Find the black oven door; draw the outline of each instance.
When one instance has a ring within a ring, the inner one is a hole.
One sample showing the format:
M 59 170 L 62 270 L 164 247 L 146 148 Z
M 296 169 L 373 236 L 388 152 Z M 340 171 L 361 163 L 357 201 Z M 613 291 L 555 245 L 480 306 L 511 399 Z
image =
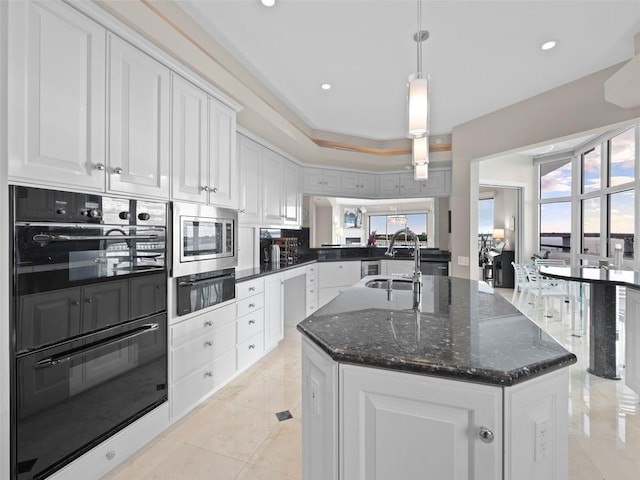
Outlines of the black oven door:
M 166 313 L 131 322 L 16 358 L 16 438 L 18 455 L 16 469 L 18 479 L 43 478 L 90 449 L 131 422 L 167 400 Z

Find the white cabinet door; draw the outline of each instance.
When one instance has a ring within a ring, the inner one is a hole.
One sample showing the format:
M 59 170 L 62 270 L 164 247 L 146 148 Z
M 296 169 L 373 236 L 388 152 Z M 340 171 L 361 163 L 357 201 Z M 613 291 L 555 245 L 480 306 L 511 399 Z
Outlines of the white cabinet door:
M 344 172 L 342 175 L 342 190 L 345 195 L 364 196 L 372 195 L 376 193 L 376 176 L 371 174 L 356 173 L 350 172 Z
M 456 480 L 502 480 L 502 388 L 348 365 L 339 365 L 340 423 L 340 478 L 373 480 L 426 478 Z M 482 429 L 488 429 L 493 435 L 491 443 L 483 441 L 479 433 Z
M 265 351 L 275 347 L 284 336 L 284 313 L 283 309 L 284 299 L 284 274 L 273 274 L 265 278 L 265 293 L 264 297 L 265 305 L 265 314 L 264 347 Z
M 8 84 L 8 162 L 8 176 L 16 181 L 41 183 L 99 191 L 103 191 L 105 186 L 106 142 L 105 138 L 106 106 L 106 32 L 104 28 L 62 2 L 8 2 L 9 23 Z
M 342 193 L 342 183 L 341 176 L 345 173 L 340 171 L 327 170 L 316 168 L 304 168 L 304 175 L 303 187 L 304 193 L 316 193 L 337 194 Z
M 262 151 L 261 175 L 262 179 L 262 197 L 263 223 L 270 225 L 279 225 L 283 223 L 284 214 L 282 213 L 283 179 L 282 167 L 284 158 L 270 150 L 263 148 Z
M 261 195 L 263 180 L 260 176 L 260 170 L 262 151 L 262 147 L 255 142 L 241 135 L 238 135 L 238 155 L 240 176 L 239 181 L 239 222 L 245 224 L 256 224 L 260 223 L 262 218 L 261 211 Z
M 139 50 L 115 36 L 110 35 L 109 115 L 109 154 L 107 174 L 108 189 L 112 191 L 165 198 L 169 198 L 169 139 L 170 131 L 169 112 L 170 90 L 169 85 L 170 73 L 167 68 Z
M 361 261 L 345 261 L 343 262 L 324 262 L 318 263 L 318 277 L 319 287 L 323 288 L 343 286 L 349 287 L 361 279 Z
M 625 363 L 625 382 L 627 386 L 638 394 L 640 394 L 640 325 L 637 323 L 640 318 L 640 291 L 630 288 L 626 288 L 625 322 L 625 350 L 626 354 Z
M 210 156 L 209 163 L 209 203 L 232 208 L 237 208 L 237 174 L 236 151 L 236 115 L 234 111 L 210 97 L 209 102 L 209 152 Z
M 283 185 L 283 193 L 282 197 L 283 207 L 283 224 L 289 226 L 297 226 L 301 224 L 301 211 L 302 197 L 300 189 L 300 167 L 287 160 L 284 160 L 282 169 Z
M 173 181 L 172 197 L 176 199 L 207 203 L 208 177 L 208 97 L 205 92 L 177 75 L 173 75 L 173 83 L 172 142 Z
M 387 197 L 391 198 L 396 197 L 399 193 L 400 184 L 399 181 L 399 174 L 382 174 L 379 179 L 379 195 L 382 197 Z
M 415 180 L 413 173 L 404 173 L 398 175 L 399 179 L 399 191 L 400 195 L 405 196 L 415 196 L 420 195 L 421 191 L 421 183 Z
M 324 184 L 323 175 L 323 170 L 316 168 L 305 168 L 303 178 L 304 176 L 303 185 L 304 193 L 325 193 L 323 188 Z
M 451 171 L 450 169 L 442 170 L 437 170 L 429 169 L 429 178 L 426 180 L 421 182 L 421 195 L 428 196 L 446 196 L 450 195 Z

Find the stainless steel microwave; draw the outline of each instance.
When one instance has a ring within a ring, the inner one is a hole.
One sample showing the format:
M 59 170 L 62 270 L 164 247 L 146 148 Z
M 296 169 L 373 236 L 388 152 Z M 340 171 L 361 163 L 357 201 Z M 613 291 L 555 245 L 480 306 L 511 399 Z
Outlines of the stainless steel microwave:
M 237 245 L 238 223 L 237 211 L 231 209 L 193 204 L 173 202 L 172 207 L 173 229 L 173 251 L 172 276 L 176 277 L 236 267 L 237 263 Z

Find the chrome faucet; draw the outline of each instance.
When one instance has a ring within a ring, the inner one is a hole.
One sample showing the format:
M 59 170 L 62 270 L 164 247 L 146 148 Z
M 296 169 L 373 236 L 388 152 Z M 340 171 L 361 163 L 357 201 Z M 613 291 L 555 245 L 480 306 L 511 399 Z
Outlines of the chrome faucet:
M 412 281 L 414 294 L 420 294 L 422 284 L 421 280 L 420 259 L 420 244 L 418 236 L 413 231 L 408 228 L 404 228 L 394 233 L 391 239 L 385 255 L 390 256 L 394 256 L 394 245 L 398 236 L 403 233 L 407 236 L 413 237 L 415 245 L 414 248 L 414 271 L 412 277 Z

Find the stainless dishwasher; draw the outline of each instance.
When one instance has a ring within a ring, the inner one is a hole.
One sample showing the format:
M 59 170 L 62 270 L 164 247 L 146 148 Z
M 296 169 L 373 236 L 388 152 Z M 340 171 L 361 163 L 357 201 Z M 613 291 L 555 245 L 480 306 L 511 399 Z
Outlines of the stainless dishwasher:
M 380 275 L 381 273 L 380 260 L 368 260 L 366 261 L 361 261 L 361 278 L 370 275 Z

